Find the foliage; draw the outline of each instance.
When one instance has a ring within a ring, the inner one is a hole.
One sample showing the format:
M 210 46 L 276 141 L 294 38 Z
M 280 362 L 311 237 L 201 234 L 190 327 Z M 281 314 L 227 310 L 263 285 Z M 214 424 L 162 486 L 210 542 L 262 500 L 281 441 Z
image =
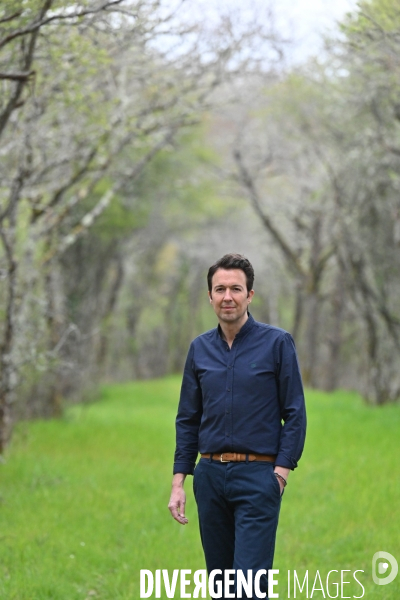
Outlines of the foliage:
M 241 120 L 235 115 L 230 119 L 236 128 L 236 136 L 231 137 L 230 150 L 236 160 L 231 172 L 285 263 L 293 300 L 291 328 L 299 345 L 304 378 L 308 384 L 329 389 L 345 385 L 357 388 L 372 404 L 396 401 L 400 396 L 400 382 L 398 366 L 400 351 L 400 317 L 398 264 L 400 260 L 399 149 L 399 74 L 398 70 L 399 12 L 396 2 L 376 1 L 361 3 L 342 25 L 343 38 L 329 39 L 326 57 L 311 59 L 304 65 L 268 78 L 260 73 L 241 87 Z
M 328 40 L 326 54 L 287 71 L 271 57 L 282 48 L 272 29 L 273 19 L 236 21 L 233 14 L 223 14 L 218 22 L 197 22 L 189 0 L 172 12 L 169 3 L 156 0 L 98 0 L 76 4 L 63 0 L 5 1 L 0 8 L 0 156 L 0 277 L 5 284 L 0 291 L 0 452 L 8 441 L 13 415 L 60 415 L 65 399 L 78 399 L 99 380 L 158 376 L 181 369 L 190 338 L 214 325 L 203 286 L 205 271 L 217 256 L 231 250 L 247 253 L 256 266 L 255 316 L 294 333 L 306 383 L 331 390 L 342 386 L 358 389 L 369 402 L 379 404 L 399 399 L 400 310 L 398 266 L 400 259 L 399 21 L 399 8 L 394 0 L 363 1 L 342 23 L 341 36 Z M 259 61 L 261 47 L 269 60 Z
M 99 0 L 77 4 L 66 1 L 44 0 L 40 2 L 4 3 L 0 19 L 0 77 L 4 92 L 0 104 L 0 127 L 3 161 L 0 168 L 0 237 L 2 244 L 0 257 L 7 285 L 2 301 L 6 304 L 4 329 L 0 343 L 0 452 L 4 449 L 10 434 L 15 389 L 30 369 L 25 364 L 38 354 L 49 366 L 33 396 L 40 399 L 42 413 L 60 413 L 61 396 L 77 390 L 85 379 L 94 380 L 96 372 L 84 372 L 85 367 L 103 366 L 108 344 L 105 331 L 97 349 L 89 341 L 109 318 L 115 308 L 124 276 L 123 244 L 148 224 L 152 215 L 164 203 L 170 205 L 171 222 L 177 228 L 180 203 L 192 207 L 193 223 L 199 213 L 214 215 L 213 188 L 205 178 L 195 181 L 197 165 L 187 179 L 193 178 L 191 185 L 175 186 L 175 199 L 170 199 L 171 187 L 160 182 L 185 165 L 191 169 L 193 153 L 179 155 L 176 149 L 185 144 L 185 132 L 202 121 L 203 114 L 210 108 L 211 95 L 237 68 L 250 62 L 242 53 L 241 40 L 250 46 L 254 40 L 250 31 L 238 31 L 227 18 L 213 31 L 159 0 Z M 34 351 L 26 355 L 27 339 L 33 342 L 31 317 L 42 318 L 43 332 Z M 154 181 L 141 177 L 146 168 L 163 151 L 152 172 Z M 80 377 L 70 377 L 76 365 L 82 366 Z M 168 152 L 182 163 L 173 165 Z M 37 298 L 41 310 L 32 312 Z M 83 241 L 92 228 L 93 237 Z M 68 268 L 71 257 L 77 263 Z M 204 161 L 205 151 L 197 162 Z M 20 245 L 18 235 L 23 231 Z

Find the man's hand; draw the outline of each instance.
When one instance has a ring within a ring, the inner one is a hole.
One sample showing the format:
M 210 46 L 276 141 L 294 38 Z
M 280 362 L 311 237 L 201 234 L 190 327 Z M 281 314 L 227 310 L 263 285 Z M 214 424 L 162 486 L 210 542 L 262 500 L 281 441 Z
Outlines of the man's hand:
M 276 466 L 274 470 L 274 473 L 278 473 L 280 475 L 287 481 L 290 471 L 290 469 L 278 466 Z M 283 482 L 280 477 L 276 477 L 280 487 L 280 490 L 281 496 L 285 487 Z
M 185 516 L 186 495 L 183 487 L 186 476 L 186 474 L 175 474 L 173 478 L 172 484 L 172 488 L 170 500 L 168 506 L 172 516 L 176 521 L 183 525 L 187 524 L 188 520 Z

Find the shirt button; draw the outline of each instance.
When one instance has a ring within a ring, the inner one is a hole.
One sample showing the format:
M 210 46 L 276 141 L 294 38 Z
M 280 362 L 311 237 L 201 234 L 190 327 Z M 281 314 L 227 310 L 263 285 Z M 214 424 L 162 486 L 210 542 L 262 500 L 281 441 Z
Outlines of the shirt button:
M 231 392 L 231 388 L 227 388 L 228 393 L 230 390 Z

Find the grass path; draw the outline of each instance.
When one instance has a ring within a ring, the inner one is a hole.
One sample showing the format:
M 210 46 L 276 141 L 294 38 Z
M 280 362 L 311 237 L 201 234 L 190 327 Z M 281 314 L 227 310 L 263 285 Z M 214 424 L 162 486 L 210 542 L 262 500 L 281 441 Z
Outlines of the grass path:
M 204 569 L 190 478 L 187 482 L 189 526 L 181 527 L 170 518 L 166 507 L 169 496 L 174 439 L 173 425 L 179 388 L 178 377 L 105 387 L 98 403 L 70 408 L 63 420 L 19 424 L 5 464 L 0 465 L 0 600 L 135 600 L 139 598 L 139 569 Z M 372 555 L 379 550 L 390 552 L 400 560 L 400 405 L 368 409 L 355 394 L 308 392 L 307 397 L 309 427 L 305 452 L 297 470 L 292 474 L 283 500 L 274 567 L 279 569 L 279 598 L 287 598 L 286 573 L 295 569 L 302 579 L 307 569 L 312 583 L 318 569 L 324 583 L 329 570 L 347 570 L 363 570 L 358 576 L 364 587 L 366 600 L 400 600 L 400 575 L 389 586 L 376 586 L 371 580 Z M 344 585 L 344 596 L 361 595 L 360 585 Z M 322 591 L 315 591 L 312 598 L 324 598 Z M 330 587 L 330 595 L 335 596 L 335 587 Z M 296 592 L 299 599 L 307 596 Z

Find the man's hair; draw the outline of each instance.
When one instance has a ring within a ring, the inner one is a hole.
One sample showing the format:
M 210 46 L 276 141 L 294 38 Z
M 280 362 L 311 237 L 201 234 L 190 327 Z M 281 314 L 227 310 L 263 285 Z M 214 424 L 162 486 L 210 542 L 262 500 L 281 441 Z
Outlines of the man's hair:
M 238 269 L 242 270 L 245 274 L 247 291 L 249 292 L 253 289 L 254 277 L 254 270 L 249 260 L 242 255 L 233 253 L 229 253 L 224 256 L 213 264 L 209 269 L 207 276 L 208 289 L 211 294 L 212 288 L 212 280 L 213 276 L 218 269 L 223 269 L 227 270 Z

